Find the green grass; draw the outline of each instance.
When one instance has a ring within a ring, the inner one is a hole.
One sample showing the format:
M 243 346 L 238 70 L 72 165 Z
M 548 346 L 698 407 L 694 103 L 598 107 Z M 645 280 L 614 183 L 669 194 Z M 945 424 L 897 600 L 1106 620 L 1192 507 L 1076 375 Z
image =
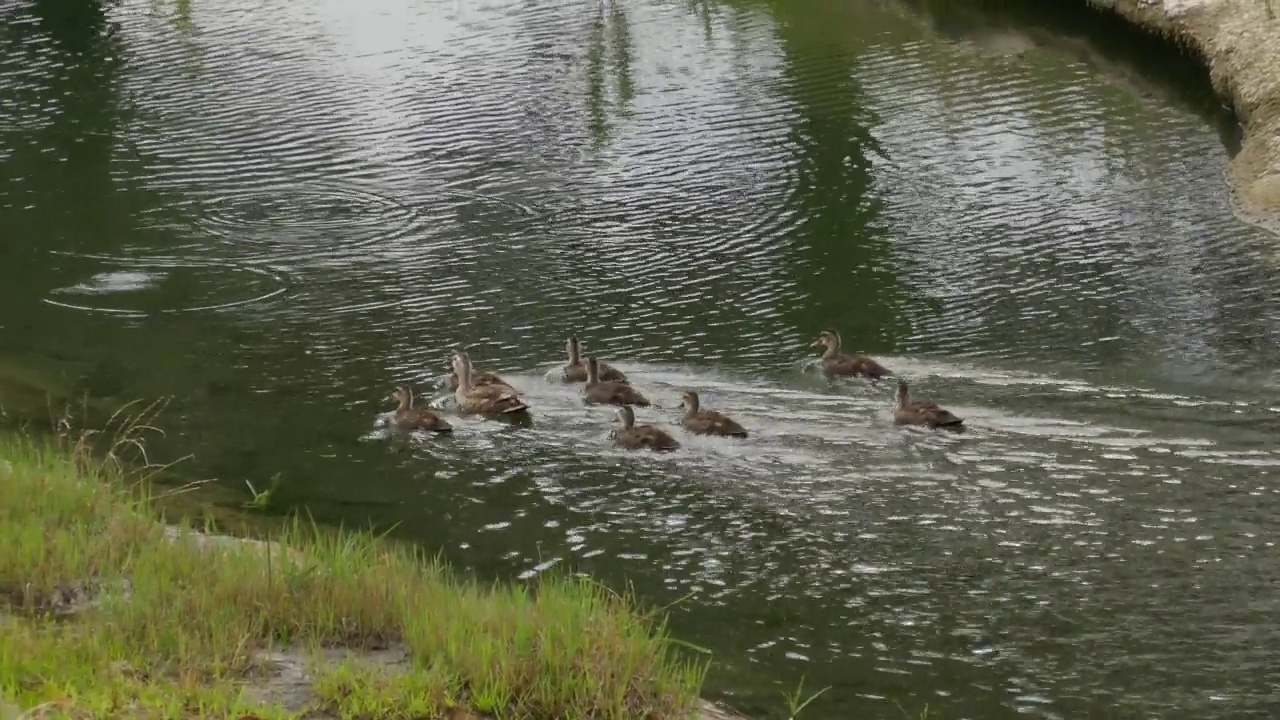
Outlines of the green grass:
M 163 523 L 155 502 L 130 483 L 121 463 L 87 460 L 79 445 L 0 434 L 0 669 L 0 715 L 8 702 L 34 717 L 293 717 L 300 713 L 258 694 L 277 672 L 263 652 L 285 649 L 304 659 L 315 679 L 308 691 L 309 709 L 352 718 L 459 718 L 474 712 L 501 718 L 693 718 L 706 663 L 683 658 L 660 619 L 588 580 L 560 577 L 529 585 L 485 586 L 462 580 L 413 549 L 356 532 L 325 532 L 296 520 L 281 530 L 278 546 L 234 542 L 202 543 L 196 533 L 177 535 Z M 362 659 L 377 648 L 405 659 L 377 664 Z M 77 591 L 91 602 L 72 613 L 58 611 Z M 335 648 L 351 649 L 346 659 L 334 659 Z

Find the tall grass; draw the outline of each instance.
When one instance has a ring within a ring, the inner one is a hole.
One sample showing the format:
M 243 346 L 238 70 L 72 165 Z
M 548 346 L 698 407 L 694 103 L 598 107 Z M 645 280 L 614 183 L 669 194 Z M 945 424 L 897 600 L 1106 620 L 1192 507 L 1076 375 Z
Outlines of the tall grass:
M 459 579 L 418 551 L 355 532 L 325 532 L 297 520 L 282 529 L 278 544 L 212 543 L 188 527 L 177 533 L 162 523 L 149 497 L 126 489 L 123 463 L 87 462 L 82 445 L 0 435 L 0 625 L 0 693 L 24 708 L 44 708 L 59 716 L 225 717 L 250 711 L 264 718 L 289 716 L 282 707 L 262 707 L 246 689 L 262 685 L 274 672 L 262 650 L 301 647 L 313 660 L 310 706 L 346 717 L 432 718 L 465 709 L 503 718 L 690 718 L 706 667 L 679 655 L 660 618 L 638 612 L 633 603 L 586 580 L 558 577 L 537 584 L 485 586 Z M 356 651 L 388 647 L 404 650 L 403 662 L 320 661 L 322 648 L 342 647 Z

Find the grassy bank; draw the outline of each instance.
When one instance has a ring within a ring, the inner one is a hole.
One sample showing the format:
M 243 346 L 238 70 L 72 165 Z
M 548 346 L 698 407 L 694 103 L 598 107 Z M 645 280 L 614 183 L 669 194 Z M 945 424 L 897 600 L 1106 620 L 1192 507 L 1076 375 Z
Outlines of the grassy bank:
M 0 717 L 14 706 L 43 717 L 292 717 L 309 712 L 331 717 L 455 719 L 480 715 L 527 718 L 694 718 L 704 666 L 678 657 L 660 622 L 590 582 L 571 579 L 545 580 L 536 586 L 483 587 L 454 578 L 445 569 L 409 549 L 356 533 L 324 533 L 299 522 L 284 530 L 279 545 L 208 541 L 208 537 L 163 524 L 153 502 L 126 490 L 125 476 L 113 466 L 86 461 L 70 447 L 0 434 L 0 645 Z

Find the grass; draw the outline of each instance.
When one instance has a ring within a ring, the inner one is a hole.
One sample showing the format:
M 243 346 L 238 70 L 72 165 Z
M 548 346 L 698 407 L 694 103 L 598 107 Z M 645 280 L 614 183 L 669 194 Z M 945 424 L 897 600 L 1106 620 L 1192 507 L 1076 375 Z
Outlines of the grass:
M 460 579 L 420 552 L 358 532 L 325 532 L 295 519 L 282 530 L 278 545 L 209 541 L 207 536 L 165 525 L 157 507 L 117 457 L 131 445 L 118 439 L 89 460 L 85 443 L 0 433 L 0 646 L 0 712 L 15 704 L 30 717 L 285 718 L 312 712 L 347 718 L 580 718 L 656 720 L 693 717 L 706 664 L 683 657 L 660 619 L 588 580 L 560 576 L 530 585 L 485 586 Z M 280 669 L 268 652 L 287 652 L 302 658 L 311 676 L 302 708 L 271 690 Z M 136 443 L 142 422 L 124 422 Z M 370 662 L 378 652 L 395 660 Z

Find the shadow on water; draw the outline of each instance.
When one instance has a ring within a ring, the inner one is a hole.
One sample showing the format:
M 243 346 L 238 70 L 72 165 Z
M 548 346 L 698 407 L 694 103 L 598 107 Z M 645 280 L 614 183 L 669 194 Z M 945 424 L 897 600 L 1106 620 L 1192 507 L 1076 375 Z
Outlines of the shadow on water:
M 631 57 L 633 46 L 626 9 L 622 3 L 602 3 L 598 14 L 592 25 L 586 55 L 590 127 L 597 150 L 607 142 L 609 135 L 609 109 L 612 104 L 620 121 L 628 117 L 628 107 L 634 98 L 634 82 L 631 70 Z M 611 70 L 613 77 L 613 84 L 616 101 L 612 103 L 608 100 Z
M 917 12 L 939 33 L 960 40 L 973 41 L 995 50 L 1020 53 L 1031 47 L 1042 47 L 1091 65 L 1118 79 L 1128 79 L 1133 90 L 1140 95 L 1157 95 L 1190 109 L 1216 131 L 1231 156 L 1240 150 L 1241 127 L 1233 112 L 1213 90 L 1205 62 L 1198 53 L 1175 38 L 1160 37 L 1120 19 L 1112 13 L 1087 2 L 1038 2 L 1034 0 L 891 0 Z
M 798 256 L 790 265 L 798 272 L 794 280 L 804 294 L 787 318 L 793 326 L 809 329 L 812 336 L 829 327 L 840 328 L 851 350 L 878 351 L 897 345 L 901 330 L 895 310 L 902 297 L 893 266 L 882 261 L 890 255 L 885 226 L 878 221 L 882 203 L 874 185 L 870 154 L 885 155 L 872 134 L 879 121 L 863 104 L 858 56 L 842 34 L 844 29 L 827 16 L 787 3 L 775 5 L 784 69 L 779 91 L 790 99 L 795 115 L 789 143 L 795 152 L 785 210 L 801 220 L 790 235 Z

